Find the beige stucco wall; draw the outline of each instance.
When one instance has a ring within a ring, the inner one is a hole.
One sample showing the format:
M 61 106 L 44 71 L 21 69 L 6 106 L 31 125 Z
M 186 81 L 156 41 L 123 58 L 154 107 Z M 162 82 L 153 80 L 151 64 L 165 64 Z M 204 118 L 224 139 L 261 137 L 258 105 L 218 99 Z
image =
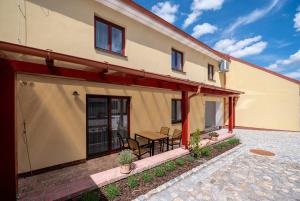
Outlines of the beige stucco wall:
M 56 78 L 19 74 L 17 77 L 17 96 L 16 100 L 17 110 L 17 115 L 18 173 L 29 171 L 29 166 L 23 132 L 23 122 L 25 119 L 31 161 L 33 170 L 86 158 L 86 94 L 125 96 L 131 96 L 130 115 L 130 132 L 133 138 L 134 133 L 147 130 L 152 131 L 159 131 L 161 126 L 166 126 L 171 128 L 170 133 L 176 128 L 181 129 L 181 124 L 171 124 L 171 98 L 181 98 L 181 93 L 168 90 L 113 85 L 66 79 Z M 204 104 L 205 100 L 215 100 L 215 98 L 203 97 L 198 96 L 191 99 L 191 132 L 193 132 L 198 128 L 202 130 L 204 127 Z M 75 98 L 72 94 L 76 90 L 80 95 Z M 21 85 L 21 81 L 27 82 L 26 86 Z
M 107 7 L 93 0 L 66 0 L 62 1 L 58 0 L 30 0 L 26 1 L 20 0 L 22 13 L 26 14 L 26 21 L 17 7 L 17 1 L 0 0 L 0 26 L 6 28 L 0 29 L 0 38 L 5 41 L 24 44 L 28 46 L 44 49 L 51 49 L 54 51 L 100 61 L 104 61 L 132 68 L 141 69 L 145 69 L 146 71 L 188 79 L 200 82 L 206 82 L 213 85 L 221 86 L 223 82 L 223 75 L 216 71 L 215 76 L 215 82 L 207 81 L 207 67 L 208 63 L 215 65 L 217 71 L 218 62 L 205 55 L 174 40 L 163 34 L 158 32 Z M 94 16 L 96 15 L 125 28 L 125 47 L 126 57 L 111 54 L 94 49 Z M 171 48 L 178 49 L 184 53 L 184 69 L 185 73 L 176 72 L 171 70 Z
M 236 126 L 242 126 L 260 128 L 285 130 L 298 131 L 300 130 L 300 126 L 299 121 L 300 117 L 299 110 L 300 112 L 299 85 L 269 73 L 234 60 L 232 60 L 230 67 L 230 71 L 227 75 L 227 87 L 245 92 L 238 100 L 236 108 Z

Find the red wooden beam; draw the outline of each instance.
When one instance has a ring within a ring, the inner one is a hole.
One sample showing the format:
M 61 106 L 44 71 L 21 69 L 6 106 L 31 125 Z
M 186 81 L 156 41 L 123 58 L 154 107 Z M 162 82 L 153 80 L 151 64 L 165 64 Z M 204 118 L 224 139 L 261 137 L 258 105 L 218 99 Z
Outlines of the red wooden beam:
M 172 90 L 179 90 L 179 86 L 185 89 L 193 90 L 186 85 L 163 81 L 151 78 L 142 79 L 138 76 L 133 75 L 123 76 L 115 76 L 108 74 L 101 74 L 101 73 L 78 70 L 67 68 L 52 66 L 54 67 L 49 67 L 45 65 L 20 61 L 11 60 L 7 60 L 12 67 L 16 72 L 20 72 L 34 74 L 48 75 L 80 79 L 89 81 L 106 83 L 110 84 L 129 85 L 136 85 L 148 87 L 160 88 Z
M 233 97 L 229 97 L 229 104 L 228 102 L 229 106 L 229 109 L 228 114 L 229 112 L 228 127 L 228 132 L 231 133 L 232 133 L 233 129 Z
M 187 150 L 188 148 L 188 147 L 190 139 L 190 121 L 189 104 L 189 100 L 188 91 L 182 91 L 182 105 L 181 109 L 182 115 L 182 145 L 184 145 Z
M 17 163 L 16 146 L 15 123 L 15 73 L 4 60 L 0 60 L 0 91 L 1 95 L 0 102 L 0 131 L 1 135 L 0 146 L 1 151 L 0 152 L 1 163 L 0 168 L 1 197 L 5 198 L 5 200 L 16 200 L 18 180 L 17 179 Z

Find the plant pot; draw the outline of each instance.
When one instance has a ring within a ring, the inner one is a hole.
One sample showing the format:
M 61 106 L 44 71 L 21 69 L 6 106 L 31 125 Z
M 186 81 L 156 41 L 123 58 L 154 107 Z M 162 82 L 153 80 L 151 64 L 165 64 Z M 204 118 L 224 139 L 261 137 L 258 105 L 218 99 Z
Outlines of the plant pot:
M 123 174 L 129 174 L 131 171 L 131 164 L 123 164 L 125 165 L 121 165 L 120 168 L 120 172 Z
M 218 137 L 214 136 L 213 137 L 212 135 L 211 140 L 216 141 L 218 140 Z

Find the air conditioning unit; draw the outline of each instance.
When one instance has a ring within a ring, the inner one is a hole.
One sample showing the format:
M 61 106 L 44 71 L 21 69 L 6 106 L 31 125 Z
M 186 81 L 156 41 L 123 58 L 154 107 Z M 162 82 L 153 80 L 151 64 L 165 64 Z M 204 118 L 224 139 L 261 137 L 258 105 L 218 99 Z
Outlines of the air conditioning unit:
M 222 72 L 228 72 L 229 70 L 230 63 L 226 60 L 222 60 L 219 64 L 219 71 Z

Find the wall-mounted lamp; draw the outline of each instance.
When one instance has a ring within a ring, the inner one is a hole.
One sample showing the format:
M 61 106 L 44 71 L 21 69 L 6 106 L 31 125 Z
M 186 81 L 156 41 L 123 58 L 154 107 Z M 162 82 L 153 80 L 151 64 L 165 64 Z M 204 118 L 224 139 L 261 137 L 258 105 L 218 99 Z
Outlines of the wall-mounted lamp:
M 73 91 L 72 95 L 76 97 L 80 95 L 77 91 Z

